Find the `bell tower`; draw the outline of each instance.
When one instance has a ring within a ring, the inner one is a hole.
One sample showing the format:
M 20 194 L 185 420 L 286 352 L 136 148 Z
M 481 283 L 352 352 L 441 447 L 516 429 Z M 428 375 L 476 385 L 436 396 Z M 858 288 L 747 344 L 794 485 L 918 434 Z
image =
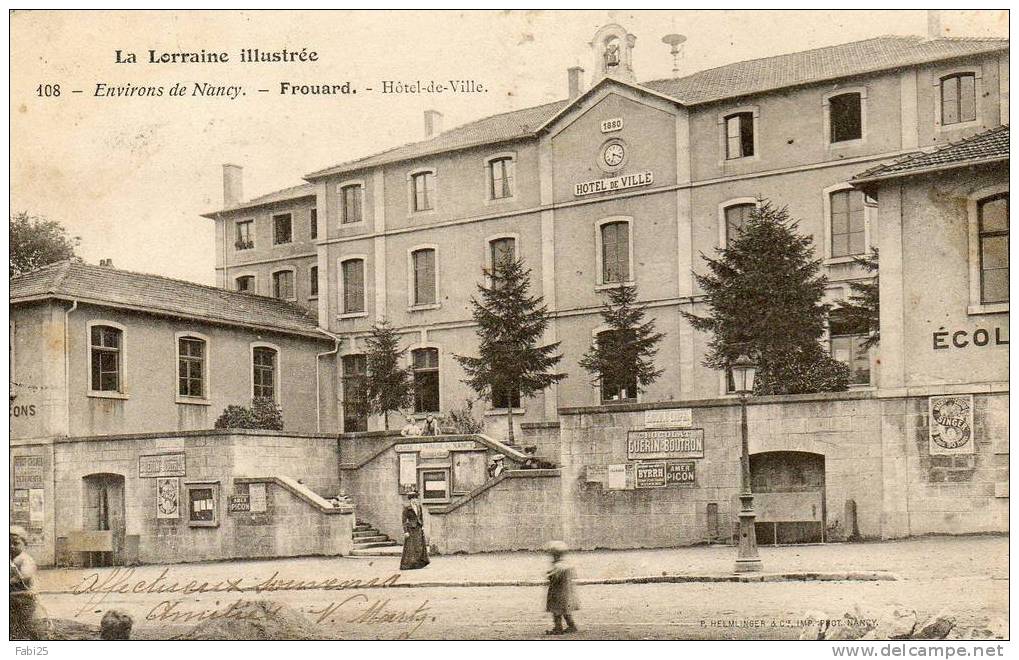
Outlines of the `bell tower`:
M 589 44 L 592 50 L 593 60 L 593 72 L 592 85 L 607 76 L 631 82 L 635 81 L 632 65 L 632 52 L 637 37 L 627 32 L 622 26 L 613 23 L 602 27 L 598 30 Z

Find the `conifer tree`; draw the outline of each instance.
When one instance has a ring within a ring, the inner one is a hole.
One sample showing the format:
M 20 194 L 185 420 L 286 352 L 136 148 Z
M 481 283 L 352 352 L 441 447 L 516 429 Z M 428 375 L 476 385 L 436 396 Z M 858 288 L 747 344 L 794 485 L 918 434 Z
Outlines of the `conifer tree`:
M 879 269 L 879 254 L 877 248 L 872 248 L 871 253 L 862 257 L 854 257 L 853 261 L 868 272 L 873 273 L 873 277 L 865 280 L 849 282 L 851 293 L 848 300 L 843 302 L 833 310 L 833 316 L 848 325 L 866 330 L 869 336 L 861 344 L 862 349 L 868 349 L 878 344 L 880 340 Z
M 464 382 L 481 397 L 491 400 L 498 396 L 504 397 L 507 404 L 508 441 L 513 443 L 513 399 L 518 395 L 520 399 L 530 397 L 564 378 L 567 374 L 550 371 L 563 359 L 558 353 L 559 342 L 542 346 L 538 344 L 552 318 L 541 297 L 530 295 L 530 269 L 525 269 L 521 259 L 500 260 L 491 271 L 484 270 L 488 284 L 478 283 L 478 295 L 471 298 L 472 314 L 479 340 L 478 356 L 453 355 L 466 373 Z
M 708 269 L 707 274 L 695 274 L 695 278 L 707 296 L 706 304 L 710 313 L 705 317 L 684 311 L 683 315 L 695 328 L 712 334 L 704 364 L 715 369 L 725 369 L 741 354 L 748 354 L 758 362 L 758 372 L 754 388 L 756 394 L 784 394 L 846 390 L 849 377 L 849 367 L 830 356 L 820 343 L 826 324 L 828 306 L 822 302 L 827 279 L 821 271 L 822 261 L 814 257 L 812 238 L 797 233 L 798 223 L 790 219 L 786 208 L 776 208 L 763 199 L 750 215 L 740 233 L 715 259 L 702 254 Z
M 389 412 L 398 410 L 409 403 L 412 397 L 412 376 L 409 368 L 403 365 L 406 348 L 399 348 L 399 339 L 394 328 L 384 319 L 373 324 L 370 335 L 366 339 L 367 348 L 366 365 L 367 374 L 366 393 L 366 404 L 371 414 L 380 414 L 384 416 L 384 429 L 389 430 L 388 416 Z
M 634 383 L 638 392 L 643 391 L 664 372 L 655 368 L 654 359 L 657 353 L 657 346 L 665 334 L 656 332 L 654 319 L 645 322 L 646 305 L 637 304 L 637 286 L 618 286 L 605 291 L 607 299 L 600 313 L 608 330 L 599 334 L 591 348 L 579 361 L 579 365 L 593 375 L 594 383 L 606 387 L 624 387 Z

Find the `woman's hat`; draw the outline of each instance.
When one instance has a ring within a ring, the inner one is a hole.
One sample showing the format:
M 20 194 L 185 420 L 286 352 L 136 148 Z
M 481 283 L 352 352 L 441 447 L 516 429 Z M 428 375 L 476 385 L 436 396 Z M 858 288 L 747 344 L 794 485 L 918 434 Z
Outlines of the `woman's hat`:
M 14 537 L 18 537 L 23 540 L 27 542 L 28 538 L 28 534 L 26 530 L 22 527 L 18 525 L 11 525 L 10 528 L 10 536 Z
M 566 553 L 568 550 L 568 546 L 564 542 L 556 540 L 548 542 L 545 547 L 546 551 L 552 554 L 560 555 Z

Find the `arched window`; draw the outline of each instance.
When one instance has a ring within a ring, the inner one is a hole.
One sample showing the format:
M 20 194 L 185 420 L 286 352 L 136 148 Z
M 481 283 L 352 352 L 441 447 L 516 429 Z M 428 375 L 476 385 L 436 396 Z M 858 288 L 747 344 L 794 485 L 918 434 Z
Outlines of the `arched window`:
M 489 241 L 490 251 L 490 270 L 494 270 L 499 267 L 513 262 L 516 258 L 516 240 L 512 237 L 501 237 Z
M 630 223 L 626 221 L 614 221 L 605 223 L 600 226 L 601 260 L 601 284 L 620 284 L 632 280 L 630 269 Z
M 108 325 L 97 325 L 90 326 L 90 365 L 91 369 L 90 390 L 97 392 L 123 392 L 123 361 L 122 357 L 123 342 L 123 331 L 119 328 Z
M 425 171 L 411 175 L 413 211 L 418 212 L 434 209 L 435 195 L 435 173 L 432 171 Z
M 256 285 L 255 276 L 251 275 L 244 275 L 235 278 L 235 288 L 238 292 L 255 293 Z
M 980 283 L 980 303 L 1002 303 L 1009 301 L 1009 201 L 1008 192 L 981 199 L 977 201 Z
M 513 196 L 514 192 L 514 161 L 512 157 L 507 156 L 492 159 L 488 162 L 489 194 L 491 199 L 505 199 Z
M 274 348 L 266 346 L 253 346 L 252 351 L 252 398 L 268 398 L 274 400 L 278 399 L 276 394 L 278 383 L 278 351 Z
M 342 292 L 342 313 L 347 315 L 365 312 L 365 296 L 364 259 L 357 258 L 345 260 L 341 264 Z
M 415 413 L 438 412 L 440 400 L 439 361 L 439 353 L 437 348 L 419 348 L 411 352 L 413 378 L 414 382 Z
M 739 203 L 724 208 L 725 232 L 725 245 L 727 248 L 729 244 L 740 236 L 744 225 L 756 207 L 755 203 Z
M 207 341 L 201 337 L 190 335 L 179 335 L 177 348 L 178 360 L 178 397 L 204 399 L 208 397 L 207 384 Z
M 830 256 L 834 258 L 860 255 L 866 253 L 866 228 L 865 201 L 863 191 L 848 188 L 829 193 L 830 211 Z
M 421 248 L 411 252 L 411 259 L 413 290 L 412 305 L 428 305 L 437 303 L 436 251 L 434 248 Z
M 273 290 L 273 296 L 282 300 L 296 300 L 294 273 L 293 269 L 276 271 L 272 274 Z

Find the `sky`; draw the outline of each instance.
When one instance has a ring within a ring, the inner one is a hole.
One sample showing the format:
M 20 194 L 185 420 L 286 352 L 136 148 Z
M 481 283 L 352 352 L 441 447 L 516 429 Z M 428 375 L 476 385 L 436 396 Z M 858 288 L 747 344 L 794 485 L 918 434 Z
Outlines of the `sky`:
M 109 257 L 116 267 L 214 284 L 214 222 L 198 215 L 222 207 L 222 163 L 242 164 L 246 199 L 303 182 L 301 176 L 318 169 L 423 138 L 423 112 L 431 108 L 444 113 L 444 129 L 482 117 L 566 98 L 568 68 L 580 64 L 591 74 L 593 57 L 588 42 L 600 26 L 616 21 L 637 37 L 633 64 L 639 81 L 671 76 L 673 62 L 662 36 L 675 32 L 687 36 L 679 75 L 732 62 L 891 34 L 926 34 L 926 11 L 589 11 L 274 12 L 190 11 L 18 11 L 11 16 L 11 209 L 57 220 L 82 241 L 78 254 L 92 264 Z M 380 81 L 474 79 L 490 91 L 475 95 L 386 95 L 364 92 L 347 96 L 279 96 L 280 82 L 311 84 L 351 82 L 355 88 L 379 88 Z M 1008 37 L 1007 11 L 942 11 L 942 24 L 947 35 Z M 241 64 L 241 48 L 307 50 L 319 53 L 316 63 Z M 160 52 L 191 51 L 229 52 L 230 64 L 149 64 L 148 50 Z M 167 92 L 176 82 L 242 86 L 247 93 L 236 98 L 168 97 Z M 96 84 L 164 86 L 163 97 L 96 98 Z M 138 64 L 116 63 L 116 50 L 138 54 Z M 40 85 L 60 84 L 61 96 L 40 96 Z

